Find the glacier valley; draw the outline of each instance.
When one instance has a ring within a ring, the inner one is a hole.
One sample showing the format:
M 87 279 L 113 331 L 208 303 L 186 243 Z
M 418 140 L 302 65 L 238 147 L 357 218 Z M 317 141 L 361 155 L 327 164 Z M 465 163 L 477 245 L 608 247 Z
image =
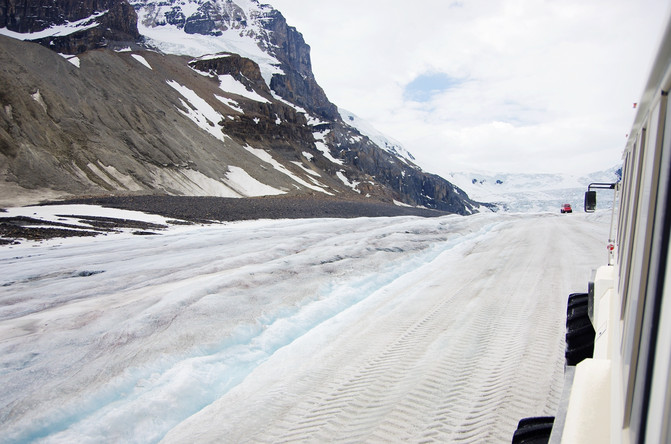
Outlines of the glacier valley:
M 128 232 L 90 238 L 54 239 L 0 247 L 0 443 L 35 442 L 181 442 L 358 441 L 509 442 L 519 418 L 553 413 L 562 391 L 565 305 L 568 293 L 585 290 L 591 269 L 605 262 L 610 212 L 555 214 L 486 213 L 469 216 L 270 220 L 172 227 L 154 236 L 135 236 Z M 137 213 L 131 216 L 161 223 L 161 218 Z M 32 207 L 31 212 L 49 211 L 44 207 Z M 91 215 L 102 209 L 89 206 Z

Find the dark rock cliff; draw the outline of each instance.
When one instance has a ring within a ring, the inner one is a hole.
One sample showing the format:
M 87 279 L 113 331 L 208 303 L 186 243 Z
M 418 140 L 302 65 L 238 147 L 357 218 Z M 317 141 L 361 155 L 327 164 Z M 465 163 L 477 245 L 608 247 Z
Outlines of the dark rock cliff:
M 261 74 L 258 64 L 249 59 L 233 54 L 227 53 L 219 57 L 196 60 L 189 62 L 189 66 L 199 71 L 206 72 L 215 75 L 230 75 L 236 80 L 246 86 L 248 90 L 258 92 L 267 99 L 272 100 L 272 95 Z
M 293 27 L 289 26 L 279 11 L 274 11 L 269 14 L 266 26 L 270 32 L 270 52 L 282 63 L 281 68 L 286 74 L 282 76 L 278 75 L 273 76 L 270 87 L 281 96 L 313 113 L 318 116 L 328 120 L 341 120 L 336 106 L 329 101 L 323 90 L 316 82 L 312 69 L 310 55 L 310 47 L 305 42 L 302 35 Z
M 62 25 L 86 19 L 95 15 L 90 21 L 98 24 L 65 36 L 46 37 L 36 41 L 60 53 L 74 54 L 81 53 L 87 50 L 103 47 L 110 41 L 137 41 L 140 37 L 137 27 L 137 16 L 132 6 L 125 0 L 1 0 L 0 5 L 0 28 L 5 27 L 12 31 L 22 33 L 38 32 L 54 25 Z

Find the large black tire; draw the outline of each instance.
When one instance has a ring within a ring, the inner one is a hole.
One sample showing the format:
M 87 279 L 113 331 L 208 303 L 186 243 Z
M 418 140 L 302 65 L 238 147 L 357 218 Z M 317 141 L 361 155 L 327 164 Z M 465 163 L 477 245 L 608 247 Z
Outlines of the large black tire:
M 586 293 L 572 293 L 574 294 L 570 294 L 568 300 L 567 304 L 567 308 L 571 308 L 575 306 L 580 306 L 584 304 L 587 304 L 589 295 Z
M 581 319 L 586 318 L 589 320 L 587 303 L 579 305 L 574 305 L 567 308 L 567 324 L 572 321 Z
M 566 365 L 570 366 L 574 366 L 581 362 L 585 359 L 592 357 L 594 352 L 594 346 L 593 342 L 582 345 L 577 345 L 570 347 L 572 348 L 567 347 L 565 354 Z
M 524 418 L 519 421 L 517 429 L 514 433 L 512 440 L 512 444 L 547 444 L 550 437 L 554 421 L 554 417 L 531 417 L 529 418 Z
M 588 315 L 588 293 L 574 293 L 569 296 L 567 307 L 566 336 L 566 345 L 565 356 L 567 365 L 573 366 L 585 359 L 593 357 L 594 348 L 595 332 Z

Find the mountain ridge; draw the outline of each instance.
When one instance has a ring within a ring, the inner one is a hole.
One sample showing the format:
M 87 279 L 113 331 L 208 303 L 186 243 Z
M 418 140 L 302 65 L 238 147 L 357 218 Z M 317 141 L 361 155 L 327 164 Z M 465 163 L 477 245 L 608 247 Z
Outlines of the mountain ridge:
M 380 146 L 344 120 L 313 77 L 309 47 L 295 28 L 289 26 L 279 11 L 253 0 L 196 2 L 94 1 L 82 2 L 79 8 L 62 7 L 27 25 L 16 2 L 0 10 L 4 26 L 0 34 L 0 82 L 8 87 L 0 96 L 0 171 L 2 195 L 24 196 L 27 201 L 45 197 L 116 194 L 172 194 L 241 197 L 284 194 L 312 195 L 316 193 L 343 198 L 359 197 L 462 214 L 477 212 L 481 206 L 445 179 L 423 171 L 406 156 Z M 40 1 L 30 0 L 24 4 L 35 7 Z M 200 46 L 216 50 L 209 56 Z

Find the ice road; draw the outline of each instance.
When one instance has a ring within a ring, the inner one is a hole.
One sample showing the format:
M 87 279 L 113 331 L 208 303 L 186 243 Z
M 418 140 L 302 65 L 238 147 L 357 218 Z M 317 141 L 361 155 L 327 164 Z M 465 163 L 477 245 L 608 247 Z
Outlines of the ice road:
M 196 442 L 509 442 L 520 417 L 554 414 L 562 388 L 565 306 L 568 293 L 585 290 L 591 269 L 605 262 L 609 217 L 597 214 L 485 214 L 424 219 L 416 217 L 258 221 L 173 228 L 158 236 L 141 237 L 124 234 L 0 246 L 0 442 L 97 443 L 104 442 L 171 443 Z

